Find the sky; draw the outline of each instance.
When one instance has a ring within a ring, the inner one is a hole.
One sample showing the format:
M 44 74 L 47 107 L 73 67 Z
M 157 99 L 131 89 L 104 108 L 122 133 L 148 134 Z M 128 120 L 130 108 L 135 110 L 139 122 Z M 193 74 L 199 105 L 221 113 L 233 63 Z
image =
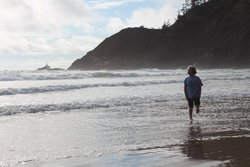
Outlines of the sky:
M 75 60 L 84 56 L 87 52 L 92 50 L 106 38 L 114 34 L 127 27 L 138 27 L 143 26 L 147 28 L 161 28 L 165 21 L 174 22 L 177 16 L 177 12 L 181 7 L 184 0 L 0 0 L 0 70 L 33 70 L 43 66 L 47 63 L 53 68 L 62 68 L 67 69 Z

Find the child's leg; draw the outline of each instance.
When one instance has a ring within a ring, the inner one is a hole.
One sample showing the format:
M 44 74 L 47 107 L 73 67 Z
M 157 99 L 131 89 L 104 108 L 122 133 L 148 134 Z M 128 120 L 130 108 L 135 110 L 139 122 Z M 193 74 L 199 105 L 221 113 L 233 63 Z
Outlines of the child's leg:
M 188 99 L 189 111 L 189 115 L 191 122 L 193 119 L 192 120 L 193 107 L 193 99 Z
M 200 109 L 200 98 L 196 98 L 194 101 L 196 108 L 196 113 L 199 113 L 200 111 L 199 107 Z
M 189 115 L 191 122 L 193 119 L 192 118 L 193 108 L 194 107 L 189 107 Z
M 196 113 L 198 114 L 200 111 L 199 107 L 201 106 L 197 105 L 196 106 Z

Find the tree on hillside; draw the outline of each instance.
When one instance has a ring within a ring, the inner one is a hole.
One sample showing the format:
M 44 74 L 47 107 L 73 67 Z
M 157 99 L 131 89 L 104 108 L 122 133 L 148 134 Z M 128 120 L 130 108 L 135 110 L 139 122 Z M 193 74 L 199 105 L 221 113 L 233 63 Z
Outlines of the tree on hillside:
M 210 1 L 208 0 L 184 0 L 186 1 L 182 4 L 182 8 L 178 13 L 178 15 L 182 15 L 180 14 L 185 15 L 183 14 L 187 13 L 187 11 L 196 7 L 204 3 Z
M 196 7 L 197 3 L 197 0 L 191 0 L 191 8 L 192 8 Z
M 165 21 L 162 27 L 162 30 L 167 30 L 171 25 L 169 18 L 167 22 Z
M 186 1 L 182 4 L 182 8 L 180 12 L 178 13 L 185 14 L 191 7 L 191 5 L 190 0 L 184 0 Z

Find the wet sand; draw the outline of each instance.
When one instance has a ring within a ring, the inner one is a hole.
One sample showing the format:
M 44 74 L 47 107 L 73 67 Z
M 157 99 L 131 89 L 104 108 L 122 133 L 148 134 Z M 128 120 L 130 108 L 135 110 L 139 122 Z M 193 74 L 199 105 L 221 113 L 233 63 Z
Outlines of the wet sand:
M 221 167 L 249 167 L 250 165 L 250 138 L 248 137 L 230 137 L 226 138 L 223 138 L 211 140 L 205 140 L 195 138 L 186 142 L 182 147 L 182 152 L 192 159 L 196 160 L 199 159 L 207 160 L 226 161 L 226 163 L 223 163 L 219 165 L 216 166 Z M 229 135 L 227 131 L 226 133 L 221 135 Z M 216 137 L 217 134 L 212 134 Z
M 24 162 L 21 166 L 28 167 L 140 167 L 228 167 L 250 167 L 250 131 L 249 104 L 250 97 L 230 99 L 227 98 L 219 100 L 203 99 L 203 106 L 200 115 L 195 114 L 193 124 L 184 118 L 189 117 L 186 108 L 186 103 L 178 108 L 178 112 L 174 117 L 172 112 L 170 117 L 168 112 L 157 113 L 156 118 L 152 123 L 152 115 L 144 116 L 142 122 L 136 122 L 137 127 L 133 125 L 133 129 L 128 128 L 132 126 L 132 122 L 127 122 L 126 127 L 128 131 L 121 131 L 122 125 L 119 129 L 119 135 L 123 134 L 127 134 L 132 131 L 135 131 L 128 135 L 128 139 L 138 135 L 139 137 L 134 142 L 141 140 L 139 144 L 133 144 L 134 149 L 126 149 L 93 156 L 64 157 L 57 160 L 45 161 Z M 110 141 L 114 137 L 106 136 L 108 142 L 104 147 L 110 147 L 115 144 Z M 155 106 L 150 107 L 153 109 L 160 109 L 165 107 L 170 103 Z M 140 111 L 136 117 L 136 121 L 143 115 Z M 119 124 L 118 120 L 118 124 L 112 124 L 112 130 Z M 147 138 L 146 143 L 142 140 L 143 136 Z M 151 118 L 149 122 L 145 123 L 147 117 Z M 119 144 L 125 143 L 125 149 L 127 145 L 128 140 Z M 124 114 L 119 120 L 126 119 Z M 135 111 L 129 114 L 134 117 Z M 148 109 L 147 114 L 153 112 Z M 162 137 L 159 142 L 156 138 Z M 129 121 L 133 117 L 128 117 Z M 168 118 L 165 122 L 162 121 Z M 109 113 L 113 115 L 115 113 Z M 110 127 L 107 129 L 110 131 Z
M 133 150 L 129 153 L 102 156 L 89 158 L 90 157 L 66 157 L 65 159 L 53 161 L 41 162 L 28 162 L 23 164 L 24 166 L 31 167 L 99 167 L 113 167 L 124 166 L 128 167 L 143 166 L 147 167 L 151 166 L 168 167 L 212 167 L 249 167 L 250 163 L 250 137 L 245 137 L 235 138 L 231 137 L 233 138 L 228 138 L 216 140 L 211 140 L 205 141 L 195 138 L 186 142 L 185 145 L 167 146 L 160 148 L 147 148 L 139 150 Z
M 184 145 L 176 146 L 167 146 L 164 148 L 146 148 L 143 150 L 134 150 L 129 153 L 112 155 L 108 155 L 91 158 L 85 157 L 68 157 L 62 160 L 54 161 L 42 162 L 28 163 L 26 167 L 94 167 L 116 167 L 121 166 L 132 167 L 143 166 L 147 167 L 151 166 L 164 167 L 208 167 L 249 167 L 250 163 L 250 137 L 241 137 L 239 138 L 228 138 L 216 140 L 212 140 L 206 141 L 195 139 L 188 141 Z M 181 150 L 182 154 L 177 150 Z
M 102 158 L 91 159 L 93 160 L 82 158 L 74 158 L 51 162 L 35 163 L 28 165 L 30 167 L 124 167 L 140 167 L 156 166 L 159 167 L 209 167 L 213 166 L 214 167 L 222 163 L 218 161 L 202 160 L 197 160 L 187 159 L 183 157 L 171 157 L 172 159 L 171 161 L 167 161 L 163 162 L 163 161 L 154 163 L 150 162 L 147 162 L 141 163 L 140 160 L 134 160 L 132 163 L 130 159 L 129 161 L 131 162 L 125 162 L 119 159 L 119 157 L 115 158 L 111 157 L 100 157 Z M 140 159 L 141 158 L 135 157 L 132 158 L 136 159 Z M 225 167 L 227 166 L 222 166 Z

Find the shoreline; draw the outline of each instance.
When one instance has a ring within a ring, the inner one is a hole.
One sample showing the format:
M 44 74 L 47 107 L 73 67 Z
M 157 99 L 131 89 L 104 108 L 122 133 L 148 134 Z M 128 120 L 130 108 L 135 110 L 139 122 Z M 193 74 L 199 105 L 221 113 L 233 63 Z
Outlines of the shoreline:
M 158 153 L 146 152 L 142 153 L 130 154 L 126 154 L 122 155 L 121 153 L 117 154 L 113 154 L 93 157 L 68 157 L 64 159 L 50 161 L 34 162 L 28 162 L 23 164 L 22 166 L 27 167 L 136 167 L 138 166 L 149 167 L 155 166 L 160 167 L 197 167 L 212 167 L 210 166 L 216 167 L 219 165 L 227 163 L 229 161 L 221 161 L 201 159 L 194 159 L 187 157 L 183 154 L 171 151 L 162 150 L 158 150 Z
M 161 167 L 206 167 L 248 167 L 250 163 L 250 137 L 228 137 L 226 138 L 217 139 L 211 140 L 204 140 L 196 138 L 191 139 L 182 144 L 174 146 L 168 146 L 152 148 L 140 148 L 126 152 L 120 152 L 111 154 L 107 154 L 93 157 L 67 157 L 63 159 L 48 161 L 34 162 L 30 161 L 22 164 L 22 166 L 27 167 L 86 167 L 115 167 L 119 166 L 124 167 L 134 167 L 139 166 L 150 167 L 154 166 Z M 195 128 L 195 125 L 190 127 Z

